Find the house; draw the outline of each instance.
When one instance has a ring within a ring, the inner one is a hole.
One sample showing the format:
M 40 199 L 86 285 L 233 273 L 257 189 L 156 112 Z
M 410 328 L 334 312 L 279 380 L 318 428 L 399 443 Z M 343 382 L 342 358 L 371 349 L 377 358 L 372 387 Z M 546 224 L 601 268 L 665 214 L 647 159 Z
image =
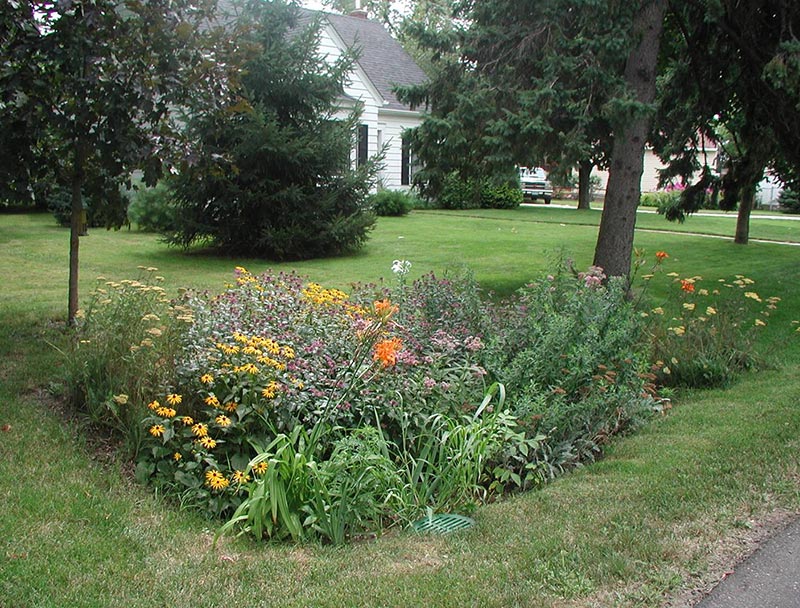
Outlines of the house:
M 422 84 L 428 77 L 403 48 L 380 23 L 367 19 L 366 12 L 358 9 L 347 15 L 341 15 L 301 9 L 304 18 L 320 17 L 321 21 L 319 53 L 334 62 L 346 49 L 356 49 L 358 58 L 347 83 L 341 103 L 343 114 L 358 102 L 362 108 L 357 145 L 353 151 L 353 162 L 357 164 L 376 154 L 386 145 L 383 164 L 378 177 L 380 187 L 391 189 L 406 189 L 410 187 L 414 166 L 413 161 L 403 137 L 403 131 L 418 126 L 422 120 L 422 111 L 413 110 L 398 100 L 392 89 L 396 85 Z

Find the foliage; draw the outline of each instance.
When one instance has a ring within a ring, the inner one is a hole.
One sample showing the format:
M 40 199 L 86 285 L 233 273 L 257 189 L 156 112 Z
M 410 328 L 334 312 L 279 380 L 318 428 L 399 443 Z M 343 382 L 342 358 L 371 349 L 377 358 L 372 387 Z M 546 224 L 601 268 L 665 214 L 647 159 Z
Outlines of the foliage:
M 445 178 L 441 191 L 435 199 L 437 206 L 444 209 L 490 208 L 505 209 L 517 207 L 522 201 L 522 193 L 518 183 L 497 178 L 463 178 L 458 172 L 453 172 Z
M 180 124 L 174 120 L 175 112 L 189 98 L 197 105 L 212 104 L 221 82 L 227 82 L 230 63 L 220 59 L 225 45 L 209 43 L 217 30 L 207 23 L 209 5 L 181 0 L 174 2 L 152 2 L 97 0 L 90 2 L 15 2 L 4 12 L 0 52 L 7 59 L 0 77 L 0 127 L 14 135 L 3 151 L 4 186 L 23 197 L 42 189 L 39 184 L 56 182 L 71 195 L 69 322 L 77 311 L 78 237 L 83 198 L 89 199 L 94 221 L 115 228 L 124 223 L 126 201 L 120 191 L 134 169 L 143 169 L 146 182 L 154 183 L 167 159 L 185 148 L 177 143 Z
M 700 174 L 700 192 L 710 186 L 721 193 L 720 208 L 740 210 L 735 239 L 738 243 L 748 243 L 749 219 L 757 187 L 767 167 L 787 181 L 793 180 L 800 162 L 794 136 L 800 129 L 800 42 L 794 26 L 800 16 L 800 5 L 789 0 L 770 3 L 756 2 L 743 6 L 706 2 L 675 4 L 670 6 L 666 42 L 662 50 L 662 73 L 659 84 L 660 113 L 655 123 L 654 147 L 669 166 L 664 178 L 680 176 L 687 181 Z M 718 175 L 710 165 L 710 159 L 702 152 L 710 140 L 717 144 L 723 173 Z M 687 189 L 680 208 L 682 215 L 698 210 L 703 199 L 690 196 L 694 191 Z
M 362 247 L 375 219 L 367 204 L 369 190 L 376 177 L 378 159 L 373 158 L 353 169 L 349 158 L 360 114 L 357 108 L 342 118 L 337 111 L 341 92 L 354 59 L 346 53 L 332 64 L 323 59 L 319 45 L 319 22 L 301 26 L 297 5 L 278 2 L 249 2 L 241 19 L 250 26 L 242 35 L 241 44 L 257 50 L 242 69 L 242 87 L 231 95 L 229 106 L 215 113 L 193 114 L 188 126 L 193 138 L 202 146 L 197 160 L 181 171 L 173 182 L 179 229 L 170 237 L 171 243 L 186 247 L 198 242 L 211 244 L 229 253 L 254 255 L 277 259 L 304 259 L 341 254 Z
M 78 311 L 74 335 L 66 353 L 66 379 L 73 408 L 89 417 L 92 423 L 113 429 L 126 441 L 128 451 L 135 456 L 142 440 L 141 421 L 145 411 L 143 405 L 151 394 L 162 386 L 173 384 L 175 375 L 174 362 L 180 349 L 182 333 L 192 320 L 191 311 L 167 299 L 156 269 L 142 267 L 139 277 L 134 280 L 111 281 L 101 277 L 85 308 Z
M 381 190 L 369 197 L 369 204 L 377 216 L 401 216 L 406 215 L 413 209 L 418 206 L 416 197 L 409 193 L 395 190 Z
M 138 478 L 152 481 L 187 504 L 216 516 L 234 516 L 228 526 L 271 538 L 324 538 L 334 543 L 394 523 L 407 523 L 427 508 L 445 510 L 470 508 L 498 492 L 534 486 L 578 459 L 593 455 L 605 438 L 627 426 L 650 403 L 638 394 L 647 388 L 638 371 L 634 329 L 622 289 L 603 288 L 598 273 L 553 279 L 523 292 L 516 305 L 494 310 L 481 300 L 479 290 L 468 274 L 441 279 L 429 274 L 407 285 L 408 262 L 396 260 L 393 268 L 399 279 L 396 288 L 356 285 L 350 295 L 309 283 L 292 274 L 254 276 L 241 267 L 228 291 L 209 300 L 200 293 L 185 297 L 193 319 L 176 354 L 174 382 L 158 389 L 140 428 L 147 433 L 137 468 Z M 503 386 L 496 384 L 486 393 L 484 364 L 495 378 L 513 387 L 514 399 L 507 403 Z M 566 380 L 563 368 L 575 370 Z
M 547 435 L 549 447 L 563 454 L 549 457 L 558 459 L 558 468 L 575 460 L 593 456 L 607 437 L 636 422 L 653 407 L 653 387 L 644 374 L 647 361 L 638 346 L 642 329 L 632 304 L 627 300 L 627 290 L 624 281 L 613 279 L 607 282 L 601 268 L 592 267 L 586 272 L 576 273 L 562 262 L 553 274 L 522 289 L 514 300 L 493 320 L 497 329 L 486 350 L 485 365 L 491 376 L 504 384 L 511 395 L 511 411 L 533 429 Z
M 155 187 L 141 186 L 132 196 L 127 211 L 129 221 L 136 225 L 138 229 L 149 232 L 166 233 L 172 232 L 177 228 L 176 223 L 177 210 L 169 188 L 164 182 L 159 182 Z
M 780 210 L 785 213 L 797 214 L 800 213 L 800 192 L 792 188 L 788 187 L 782 190 L 778 200 L 780 206 Z
M 669 256 L 660 251 L 652 273 L 643 276 L 644 281 L 669 280 L 666 299 L 641 313 L 647 320 L 647 336 L 652 353 L 653 371 L 660 385 L 696 388 L 727 386 L 740 372 L 757 366 L 762 360 L 755 348 L 760 328 L 766 326 L 780 299 L 776 296 L 762 297 L 755 290 L 754 281 L 743 275 L 719 279 L 705 287 L 702 276 L 683 277 L 674 271 L 663 275 L 661 261 Z

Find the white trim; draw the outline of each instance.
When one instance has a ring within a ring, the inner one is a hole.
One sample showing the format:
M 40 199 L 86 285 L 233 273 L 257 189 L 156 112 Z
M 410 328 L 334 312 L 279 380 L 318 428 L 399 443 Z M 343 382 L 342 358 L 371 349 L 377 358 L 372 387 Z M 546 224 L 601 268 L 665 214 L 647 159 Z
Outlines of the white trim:
M 417 110 L 410 110 L 390 108 L 383 107 L 378 109 L 379 115 L 392 115 L 402 117 L 422 117 L 424 112 Z
M 384 106 L 388 103 L 383 97 L 356 60 L 353 67 L 354 74 L 364 84 L 366 88 L 373 97 L 378 106 Z M 332 24 L 326 20 L 325 30 L 339 49 L 343 52 L 349 49 Z

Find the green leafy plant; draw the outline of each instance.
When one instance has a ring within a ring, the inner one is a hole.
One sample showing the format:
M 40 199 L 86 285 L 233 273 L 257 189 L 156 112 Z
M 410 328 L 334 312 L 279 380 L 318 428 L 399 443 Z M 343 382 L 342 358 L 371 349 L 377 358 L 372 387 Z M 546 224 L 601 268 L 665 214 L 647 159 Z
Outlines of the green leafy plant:
M 184 332 L 193 319 L 191 311 L 179 302 L 170 301 L 161 285 L 164 279 L 156 274 L 157 268 L 142 267 L 139 277 L 134 280 L 111 281 L 101 277 L 85 308 L 78 312 L 73 336 L 66 354 L 66 381 L 73 406 L 88 416 L 92 422 L 119 432 L 126 443 L 129 451 L 135 455 L 142 440 L 141 421 L 147 410 L 144 406 L 153 392 L 175 381 L 176 370 L 174 364 L 181 347 Z
M 788 187 L 781 191 L 778 199 L 780 210 L 785 213 L 792 214 L 796 214 L 800 213 L 800 192 L 790 187 Z
M 129 220 L 141 230 L 149 232 L 166 233 L 173 232 L 177 227 L 176 219 L 177 210 L 168 186 L 161 182 L 152 188 L 142 187 L 133 194 L 127 211 Z
M 659 383 L 668 386 L 697 387 L 727 386 L 741 371 L 757 366 L 762 359 L 755 349 L 759 329 L 767 324 L 770 315 L 781 299 L 775 296 L 763 297 L 755 291 L 755 282 L 742 274 L 708 283 L 699 275 L 683 277 L 673 272 L 664 274 L 656 272 L 642 276 L 645 281 L 668 280 L 667 297 L 657 304 L 641 312 L 648 322 L 647 329 L 653 362 L 652 370 Z M 662 260 L 669 256 L 664 252 L 657 252 Z
M 413 209 L 418 206 L 418 199 L 414 196 L 406 192 L 393 190 L 382 190 L 370 196 L 368 202 L 377 216 L 401 216 L 406 215 Z

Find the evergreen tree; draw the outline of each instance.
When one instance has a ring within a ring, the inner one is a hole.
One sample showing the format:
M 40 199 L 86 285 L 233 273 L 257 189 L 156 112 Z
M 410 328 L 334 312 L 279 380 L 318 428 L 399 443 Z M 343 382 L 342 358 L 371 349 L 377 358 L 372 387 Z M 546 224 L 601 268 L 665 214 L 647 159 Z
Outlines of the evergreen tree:
M 184 246 L 204 241 L 231 253 L 262 256 L 274 259 L 302 259 L 342 253 L 361 247 L 375 221 L 365 202 L 377 171 L 376 158 L 352 169 L 350 158 L 359 117 L 357 109 L 342 118 L 336 110 L 343 97 L 343 85 L 354 59 L 346 55 L 331 65 L 319 55 L 319 22 L 301 23 L 296 5 L 279 2 L 248 2 L 241 18 L 247 21 L 240 40 L 254 51 L 244 67 L 240 88 L 231 92 L 230 104 L 224 111 L 194 116 L 189 122 L 190 133 L 202 146 L 196 161 L 183 169 L 173 184 L 179 210 L 178 221 L 180 228 L 170 241 Z
M 766 169 L 772 169 L 785 181 L 796 180 L 800 159 L 797 137 L 800 131 L 800 4 L 792 0 L 757 0 L 745 3 L 695 1 L 672 5 L 667 21 L 668 34 L 665 39 L 660 86 L 660 109 L 654 141 L 661 157 L 669 166 L 663 178 L 680 177 L 686 181 L 699 174 L 699 182 L 684 191 L 681 207 L 674 209 L 670 219 L 680 219 L 700 208 L 706 188 L 722 190 L 720 206 L 728 210 L 738 209 L 735 243 L 746 244 L 749 236 L 749 218 L 758 185 Z M 709 139 L 718 142 L 723 158 L 720 176 L 699 151 Z

